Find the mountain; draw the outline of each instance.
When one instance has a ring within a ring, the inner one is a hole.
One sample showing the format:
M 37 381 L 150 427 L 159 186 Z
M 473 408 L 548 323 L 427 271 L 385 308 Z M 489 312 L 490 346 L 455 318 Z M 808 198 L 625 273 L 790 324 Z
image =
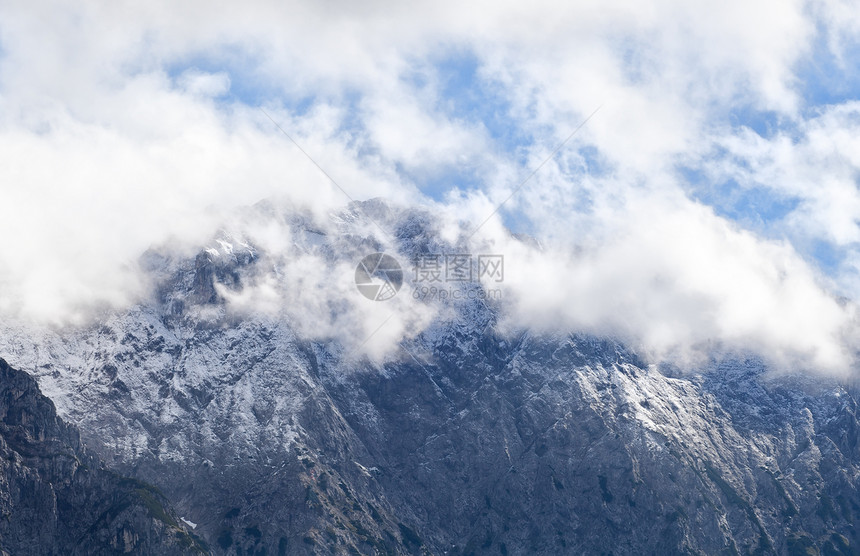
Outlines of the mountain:
M 620 341 L 573 332 L 550 335 L 498 329 L 505 300 L 451 299 L 428 327 L 380 361 L 354 356 L 334 338 L 309 337 L 293 312 L 230 311 L 226 298 L 247 290 L 263 276 L 286 276 L 272 253 L 234 234 L 225 234 L 190 258 L 153 250 L 142 261 L 156 286 L 154 295 L 128 310 L 106 314 L 89 326 L 54 328 L 8 324 L 0 329 L 0 353 L 38 378 L 64 418 L 80 427 L 83 443 L 115 471 L 155 485 L 217 554 L 860 554 L 860 453 L 857 391 L 835 380 L 809 374 L 777 375 L 755 357 L 723 358 L 683 374 L 648 364 Z M 399 259 L 463 249 L 443 242 L 429 214 L 365 202 L 336 217 L 337 234 L 264 206 L 259 215 L 288 225 L 292 247 L 336 265 L 378 250 L 379 243 L 360 226 L 370 218 L 392 231 Z
M 0 358 L 0 555 L 128 554 L 135 553 L 173 555 L 206 554 L 204 546 L 179 524 L 166 499 L 157 488 L 138 480 L 121 476 L 106 469 L 82 447 L 78 431 L 58 418 L 53 403 L 41 394 L 34 379 L 25 373 L 14 369 Z

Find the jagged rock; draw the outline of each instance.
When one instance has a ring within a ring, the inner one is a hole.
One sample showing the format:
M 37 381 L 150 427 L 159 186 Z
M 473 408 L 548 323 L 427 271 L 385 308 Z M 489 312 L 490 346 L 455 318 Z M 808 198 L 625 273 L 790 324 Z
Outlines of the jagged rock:
M 231 244 L 187 260 L 149 254 L 150 270 L 160 283 L 155 298 L 87 328 L 56 330 L 8 326 L 0 332 L 0 351 L 37 377 L 64 417 L 81 427 L 83 442 L 119 471 L 158 486 L 217 554 L 854 554 L 860 546 L 860 443 L 856 390 L 829 379 L 808 375 L 772 376 L 758 360 L 726 359 L 692 373 L 665 375 L 615 340 L 578 334 L 501 336 L 496 327 L 499 307 L 476 299 L 450 304 L 455 318 L 438 321 L 380 365 L 351 359 L 331 342 L 302 340 L 285 317 L 253 315 L 238 317 L 196 310 L 202 305 L 223 309 L 214 282 L 238 291 L 246 280 L 264 271 L 265 253 Z M 394 230 L 404 256 L 444 249 L 427 214 L 398 213 L 375 204 L 366 210 Z M 356 250 L 376 248 L 375 240 L 350 232 L 361 211 L 353 210 L 340 219 L 342 237 L 328 238 L 314 230 L 305 248 L 331 254 L 351 240 Z
M 120 554 L 205 554 L 204 546 L 179 525 L 164 496 L 153 486 L 138 480 L 120 476 L 104 468 L 100 462 L 82 448 L 78 431 L 57 417 L 53 403 L 41 394 L 35 380 L 25 373 L 14 369 L 0 358 L 0 548 L 0 553 L 21 555 Z

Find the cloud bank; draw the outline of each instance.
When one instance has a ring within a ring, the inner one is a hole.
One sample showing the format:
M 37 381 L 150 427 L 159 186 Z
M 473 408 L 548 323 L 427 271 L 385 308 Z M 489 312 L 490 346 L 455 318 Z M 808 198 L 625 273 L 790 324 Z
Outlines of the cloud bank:
M 363 4 L 341 2 L 247 3 L 160 2 L 6 2 L 0 13 L 0 315 L 50 322 L 82 322 L 94 307 L 123 307 L 146 291 L 136 261 L 149 246 L 170 244 L 179 250 L 203 245 L 242 208 L 268 198 L 326 220 L 353 199 L 383 198 L 432 211 L 444 235 L 452 240 L 508 202 L 470 239 L 475 250 L 488 246 L 506 253 L 509 271 L 505 286 L 515 322 L 618 333 L 661 358 L 716 346 L 763 352 L 786 364 L 846 372 L 853 366 L 854 306 L 860 284 L 857 130 L 860 83 L 855 61 L 860 20 L 847 2 L 735 1 L 692 5 L 672 0 L 639 3 L 578 2 L 572 7 L 550 2 Z M 291 294 L 321 315 L 356 292 L 308 269 L 307 280 Z M 424 327 L 431 313 L 406 302 L 381 333 L 391 343 Z M 268 250 L 291 268 L 320 268 L 310 256 L 274 239 Z M 517 186 L 598 106 L 601 110 L 518 191 Z M 279 292 L 276 275 L 270 285 L 231 296 L 235 306 L 255 306 L 252 296 Z M 338 183 L 335 187 L 266 116 L 270 115 Z M 363 327 L 385 318 L 377 305 L 370 314 L 344 313 Z M 542 250 L 511 240 L 506 227 L 537 237 Z M 341 318 L 326 331 L 308 328 L 307 335 L 332 334 L 346 326 Z M 322 289 L 328 302 L 314 308 Z

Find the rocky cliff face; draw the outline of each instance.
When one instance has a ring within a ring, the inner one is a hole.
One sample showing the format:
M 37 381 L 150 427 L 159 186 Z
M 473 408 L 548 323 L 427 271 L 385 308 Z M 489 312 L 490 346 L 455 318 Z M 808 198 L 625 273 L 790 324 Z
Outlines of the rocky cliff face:
M 81 426 L 83 441 L 118 471 L 159 486 L 184 518 L 194 523 L 215 554 L 854 554 L 860 549 L 860 449 L 856 393 L 835 381 L 807 376 L 772 376 L 757 359 L 718 361 L 697 373 L 672 376 L 648 365 L 616 341 L 575 334 L 502 336 L 496 331 L 497 305 L 472 300 L 450 304 L 450 313 L 381 364 L 351 359 L 334 343 L 301 339 L 288 318 L 228 315 L 216 285 L 240 290 L 245 276 L 265 265 L 265 253 L 224 240 L 191 260 L 150 259 L 160 285 L 157 298 L 83 329 L 53 330 L 8 326 L 0 332 L 0 352 L 36 375 L 65 418 Z M 436 239 L 426 217 L 374 214 L 391 222 L 404 253 L 425 251 Z M 335 239 L 323 238 L 312 247 L 325 252 Z
M 15 555 L 116 554 L 136 553 L 159 554 L 201 554 L 206 552 L 202 544 L 189 535 L 185 527 L 179 525 L 164 496 L 153 486 L 138 480 L 124 477 L 106 469 L 83 449 L 77 430 L 57 417 L 53 403 L 41 394 L 33 378 L 10 367 L 0 358 L 0 553 Z

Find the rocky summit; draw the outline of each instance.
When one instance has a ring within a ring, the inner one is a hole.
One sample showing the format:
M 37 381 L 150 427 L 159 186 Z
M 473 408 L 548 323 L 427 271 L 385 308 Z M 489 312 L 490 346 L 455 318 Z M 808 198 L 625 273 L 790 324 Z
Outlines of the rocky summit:
M 275 555 L 298 554 L 727 554 L 860 554 L 860 431 L 856 390 L 848 383 L 807 373 L 776 374 L 756 356 L 725 356 L 684 372 L 647 362 L 619 340 L 571 331 L 552 335 L 498 328 L 505 300 L 466 299 L 449 303 L 433 322 L 380 361 L 352 356 L 334 340 L 307 337 L 281 313 L 231 313 L 226 298 L 272 266 L 268 253 L 253 244 L 226 235 L 189 258 L 155 250 L 143 262 L 156 284 L 154 295 L 129 309 L 107 313 L 85 326 L 54 328 L 5 323 L 0 331 L 0 355 L 33 376 L 56 404 L 64 425 L 28 376 L 3 365 L 0 398 L 2 466 L 0 544 L 9 554 L 91 553 Z M 372 214 L 392 228 L 401 258 L 442 247 L 429 216 L 413 213 Z M 338 239 L 296 220 L 291 226 L 301 248 L 329 257 L 346 237 L 358 253 L 375 242 L 346 230 Z M 364 213 L 385 208 L 365 204 Z

